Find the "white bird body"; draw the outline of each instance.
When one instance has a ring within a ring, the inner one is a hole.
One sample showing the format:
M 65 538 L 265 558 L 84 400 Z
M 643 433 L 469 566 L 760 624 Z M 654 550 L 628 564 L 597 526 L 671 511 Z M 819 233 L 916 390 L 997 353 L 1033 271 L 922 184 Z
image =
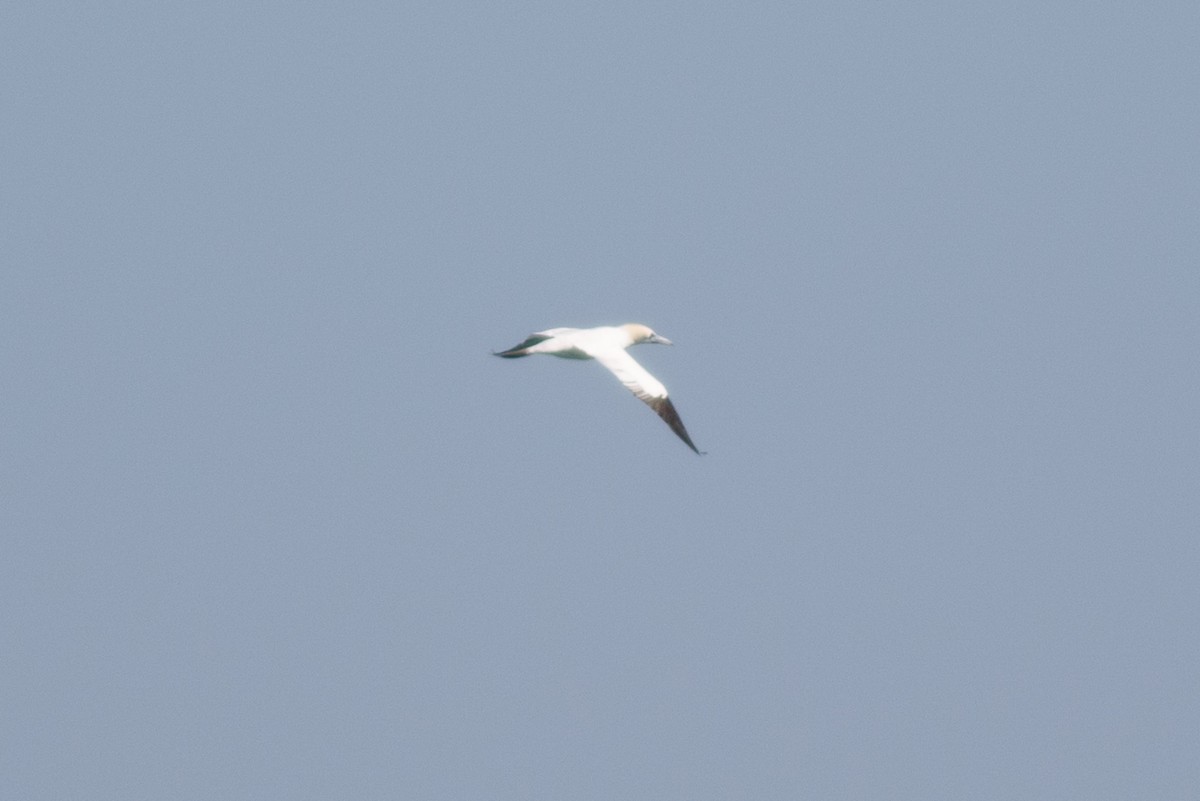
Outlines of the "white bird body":
M 536 354 L 544 354 L 573 359 L 594 359 L 611 371 L 633 394 L 652 408 L 693 451 L 701 453 L 692 442 L 668 395 L 665 386 L 641 366 L 625 350 L 632 345 L 642 343 L 673 344 L 644 325 L 628 324 L 585 329 L 567 328 L 555 328 L 530 334 L 522 343 L 494 355 L 509 358 L 516 358 Z

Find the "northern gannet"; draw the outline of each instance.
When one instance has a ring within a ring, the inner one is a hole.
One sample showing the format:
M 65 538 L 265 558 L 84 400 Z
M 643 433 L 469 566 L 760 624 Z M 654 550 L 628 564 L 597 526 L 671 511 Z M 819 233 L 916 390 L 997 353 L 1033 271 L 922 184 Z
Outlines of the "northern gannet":
M 531 334 L 520 344 L 494 355 L 506 358 L 517 358 L 535 354 L 547 354 L 570 359 L 595 359 L 608 369 L 637 397 L 653 409 L 694 452 L 700 453 L 690 438 L 663 385 L 628 354 L 625 349 L 634 344 L 647 343 L 671 345 L 671 341 L 658 335 L 647 326 L 638 324 L 626 324 L 621 326 L 584 329 L 568 328 L 555 328 Z

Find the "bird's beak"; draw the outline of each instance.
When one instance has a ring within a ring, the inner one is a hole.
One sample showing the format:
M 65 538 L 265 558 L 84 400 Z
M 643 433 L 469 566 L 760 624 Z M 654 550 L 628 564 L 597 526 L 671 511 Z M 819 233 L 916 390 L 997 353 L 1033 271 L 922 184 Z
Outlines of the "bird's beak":
M 649 342 L 654 344 L 669 345 L 673 345 L 673 342 L 661 336 L 655 334 L 650 337 Z

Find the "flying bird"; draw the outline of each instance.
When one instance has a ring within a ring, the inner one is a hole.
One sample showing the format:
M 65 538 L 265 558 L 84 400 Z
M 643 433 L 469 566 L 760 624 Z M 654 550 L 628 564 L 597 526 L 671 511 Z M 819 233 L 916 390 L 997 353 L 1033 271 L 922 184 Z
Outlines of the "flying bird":
M 548 354 L 563 358 L 598 361 L 616 376 L 627 389 L 653 409 L 694 452 L 701 453 L 692 442 L 663 384 L 647 371 L 625 351 L 631 345 L 643 343 L 669 345 L 674 344 L 644 325 L 626 324 L 621 326 L 584 329 L 568 328 L 555 328 L 531 334 L 520 344 L 494 355 L 506 358 L 517 358 L 535 354 Z

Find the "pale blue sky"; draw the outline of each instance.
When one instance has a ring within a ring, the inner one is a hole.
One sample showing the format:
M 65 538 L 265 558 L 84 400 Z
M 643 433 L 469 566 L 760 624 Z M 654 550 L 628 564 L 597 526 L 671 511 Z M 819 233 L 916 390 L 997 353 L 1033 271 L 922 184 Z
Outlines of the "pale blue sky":
M 1200 492 L 1200 145 L 1200 8 L 1194 3 L 667 3 L 467 3 L 300 4 L 23 3 L 0 12 L 0 375 L 0 530 L 0 797 L 27 799 L 1067 799 L 1191 799 L 1200 783 Z M 644 322 L 677 344 L 634 352 L 666 385 L 704 458 L 697 457 L 597 364 L 489 356 L 537 328 Z

